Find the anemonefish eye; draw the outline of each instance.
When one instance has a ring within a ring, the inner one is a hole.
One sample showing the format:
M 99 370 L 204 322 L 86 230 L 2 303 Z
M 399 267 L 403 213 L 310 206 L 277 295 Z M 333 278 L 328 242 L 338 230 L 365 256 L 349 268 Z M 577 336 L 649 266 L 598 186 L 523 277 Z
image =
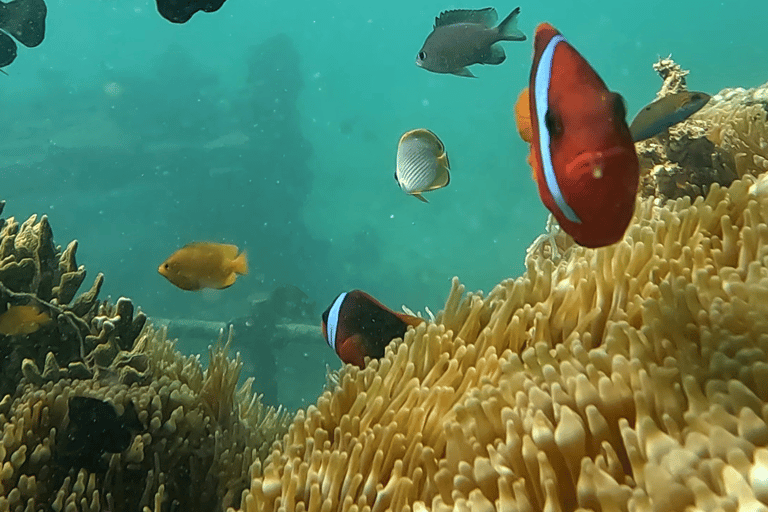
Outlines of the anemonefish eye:
M 562 123 L 558 116 L 550 110 L 548 109 L 544 116 L 544 120 L 546 128 L 549 134 L 550 138 L 556 138 L 562 135 L 563 131 Z
M 418 58 L 423 61 L 426 60 L 427 56 L 426 52 L 422 51 L 421 50 L 418 54 Z

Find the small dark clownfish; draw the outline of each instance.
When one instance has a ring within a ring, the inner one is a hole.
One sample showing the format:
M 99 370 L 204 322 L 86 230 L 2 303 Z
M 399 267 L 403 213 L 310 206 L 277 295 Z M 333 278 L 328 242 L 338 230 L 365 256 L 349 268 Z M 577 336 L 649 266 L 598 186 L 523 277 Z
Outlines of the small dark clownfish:
M 339 294 L 322 315 L 321 328 L 326 341 L 344 363 L 352 364 L 364 369 L 365 357 L 382 358 L 386 347 L 393 338 L 402 338 L 407 330 L 408 326 L 416 326 L 425 321 L 421 318 L 396 312 L 391 310 L 363 291 L 355 290 Z
M 639 180 L 639 164 L 631 134 L 626 122 L 626 108 L 622 97 L 617 93 L 609 91 L 601 78 L 583 57 L 551 25 L 544 23 L 537 27 L 529 86 L 521 95 L 515 108 L 518 131 L 532 145 L 529 158 L 542 202 L 553 214 L 563 229 L 581 245 L 594 248 L 610 245 L 621 239 L 633 215 Z

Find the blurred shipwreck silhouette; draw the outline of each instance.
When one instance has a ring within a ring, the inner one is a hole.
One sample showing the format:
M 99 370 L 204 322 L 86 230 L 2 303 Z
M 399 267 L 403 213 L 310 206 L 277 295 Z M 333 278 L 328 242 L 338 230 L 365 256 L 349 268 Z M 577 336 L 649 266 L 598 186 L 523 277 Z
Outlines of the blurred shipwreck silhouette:
M 279 376 L 281 372 L 278 353 L 287 348 L 294 352 L 312 351 L 325 346 L 317 321 L 317 307 L 302 290 L 292 285 L 281 285 L 265 296 L 256 296 L 250 302 L 250 309 L 247 314 L 227 321 L 209 321 L 193 319 L 163 319 L 153 318 L 153 323 L 166 326 L 172 336 L 187 340 L 192 339 L 210 340 L 227 331 L 231 325 L 234 331 L 232 348 L 240 353 L 244 362 L 243 377 L 254 377 L 254 390 L 263 395 L 262 403 L 277 406 L 284 402 L 281 398 Z

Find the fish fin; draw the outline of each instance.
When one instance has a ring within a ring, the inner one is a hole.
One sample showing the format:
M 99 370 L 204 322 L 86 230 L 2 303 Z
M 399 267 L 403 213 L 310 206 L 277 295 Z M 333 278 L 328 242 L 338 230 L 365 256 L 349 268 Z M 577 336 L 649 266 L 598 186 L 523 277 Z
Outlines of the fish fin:
M 355 334 L 337 344 L 336 350 L 337 354 L 342 361 L 347 364 L 351 364 L 361 368 L 365 368 L 365 357 L 369 356 L 365 341 L 366 341 L 361 334 Z
M 532 127 L 530 111 L 530 100 L 528 87 L 525 87 L 520 94 L 515 105 L 515 117 L 517 129 L 520 136 L 525 142 L 530 143 L 533 137 L 532 132 Z
M 0 73 L 5 74 L 3 75 L 9 76 L 7 72 L 1 68 L 0 69 Z
M 415 197 L 421 201 L 425 203 L 428 203 L 428 200 L 425 198 L 419 193 L 412 193 L 411 195 Z
M 231 286 L 235 283 L 237 276 L 236 272 L 231 272 L 224 280 L 220 285 L 215 287 L 215 288 L 219 289 L 223 289 L 227 288 Z
M 490 45 L 490 54 L 487 59 L 482 62 L 483 64 L 496 65 L 501 64 L 506 58 L 505 52 L 501 45 L 497 44 Z
M 498 26 L 497 29 L 501 40 L 518 41 L 523 41 L 527 39 L 525 35 L 517 27 L 517 17 L 520 12 L 520 7 L 516 7 Z
M 448 185 L 450 181 L 450 176 L 448 167 L 445 166 L 441 160 L 442 156 L 438 161 L 439 164 L 438 173 L 428 190 L 433 190 L 437 189 L 442 188 Z
M 227 259 L 234 260 L 236 259 L 238 254 L 238 250 L 237 246 L 229 244 L 222 244 L 221 246 L 223 254 Z M 202 247 L 206 247 L 208 244 L 202 244 Z
M 476 76 L 466 67 L 464 67 L 454 72 L 451 73 L 458 76 L 460 76 L 472 78 L 476 78 Z
M 448 170 L 450 170 L 450 164 L 447 153 L 444 150 L 443 153 L 439 156 L 437 160 L 438 164 L 444 167 Z
M 494 7 L 489 7 L 484 9 L 474 10 L 461 9 L 445 11 L 440 14 L 440 16 L 435 18 L 435 23 L 434 28 L 462 23 L 470 23 L 483 25 L 488 28 L 493 28 L 498 19 L 498 15 Z
M 246 252 L 245 250 L 232 261 L 231 266 L 232 271 L 238 274 L 244 275 L 248 273 L 248 268 Z
M 426 321 L 426 319 L 415 316 L 397 312 L 394 313 L 406 324 L 410 326 L 416 327 Z

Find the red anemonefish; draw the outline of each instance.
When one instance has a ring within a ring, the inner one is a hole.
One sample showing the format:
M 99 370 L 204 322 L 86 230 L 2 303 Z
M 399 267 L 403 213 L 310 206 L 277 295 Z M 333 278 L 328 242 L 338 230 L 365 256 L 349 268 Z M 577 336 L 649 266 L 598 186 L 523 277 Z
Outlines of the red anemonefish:
M 543 204 L 553 213 L 561 226 L 578 243 L 587 247 L 600 247 L 612 244 L 621 239 L 633 215 L 639 179 L 639 164 L 631 134 L 626 122 L 626 108 L 622 97 L 617 93 L 609 91 L 600 77 L 584 58 L 548 23 L 537 26 L 529 85 L 521 94 L 515 107 L 517 127 L 522 138 L 531 144 L 529 159 Z
M 391 310 L 363 291 L 353 290 L 354 291 L 340 293 L 322 315 L 321 329 L 328 344 L 337 354 L 343 362 L 363 368 L 365 357 L 382 358 L 386 347 L 392 339 L 403 337 L 409 325 L 414 327 L 425 321 L 420 318 Z

